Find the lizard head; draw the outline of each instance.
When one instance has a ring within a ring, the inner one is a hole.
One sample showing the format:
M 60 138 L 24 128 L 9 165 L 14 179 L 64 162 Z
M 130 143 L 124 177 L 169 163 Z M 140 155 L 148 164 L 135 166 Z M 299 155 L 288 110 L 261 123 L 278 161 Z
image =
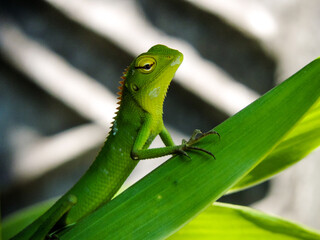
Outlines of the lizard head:
M 146 111 L 152 114 L 161 113 L 162 115 L 163 102 L 167 92 L 167 90 L 174 75 L 183 60 L 183 54 L 176 50 L 167 47 L 163 45 L 154 45 L 149 51 L 138 56 L 130 65 L 126 74 L 124 86 L 137 103 Z

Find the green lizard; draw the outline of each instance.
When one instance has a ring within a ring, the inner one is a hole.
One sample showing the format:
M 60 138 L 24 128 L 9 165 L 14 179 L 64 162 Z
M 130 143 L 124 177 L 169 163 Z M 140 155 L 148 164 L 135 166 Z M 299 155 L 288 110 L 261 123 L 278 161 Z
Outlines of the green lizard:
M 120 105 L 107 139 L 105 143 L 92 165 L 80 180 L 46 212 L 14 237 L 11 239 L 43 239 L 51 232 L 64 226 L 72 224 L 89 214 L 112 198 L 135 167 L 139 160 L 158 157 L 173 154 L 189 155 L 184 151 L 191 149 L 199 150 L 209 154 L 214 157 L 211 153 L 192 145 L 201 138 L 209 134 L 217 134 L 213 131 L 203 134 L 197 129 L 188 142 L 184 140 L 181 145 L 175 145 L 162 120 L 164 98 L 173 76 L 183 60 L 183 54 L 178 51 L 162 45 L 155 45 L 147 52 L 140 55 L 135 59 L 124 73 L 121 83 L 119 95 Z M 166 147 L 147 149 L 157 135 L 159 134 Z

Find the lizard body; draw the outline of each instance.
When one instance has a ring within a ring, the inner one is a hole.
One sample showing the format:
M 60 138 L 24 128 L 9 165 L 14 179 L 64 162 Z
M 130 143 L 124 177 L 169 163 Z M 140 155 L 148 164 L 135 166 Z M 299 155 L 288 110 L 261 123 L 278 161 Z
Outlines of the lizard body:
M 74 223 L 86 216 L 111 199 L 115 194 L 140 160 L 178 153 L 186 154 L 184 150 L 197 148 L 188 146 L 187 141 L 180 145 L 174 145 L 171 136 L 164 126 L 162 118 L 164 98 L 173 76 L 183 60 L 183 55 L 178 51 L 162 45 L 154 45 L 149 51 L 138 56 L 130 65 L 124 74 L 120 92 L 118 111 L 106 141 L 92 165 L 79 181 L 46 212 L 12 239 L 43 239 L 54 229 Z M 149 149 L 147 148 L 158 134 L 167 147 Z

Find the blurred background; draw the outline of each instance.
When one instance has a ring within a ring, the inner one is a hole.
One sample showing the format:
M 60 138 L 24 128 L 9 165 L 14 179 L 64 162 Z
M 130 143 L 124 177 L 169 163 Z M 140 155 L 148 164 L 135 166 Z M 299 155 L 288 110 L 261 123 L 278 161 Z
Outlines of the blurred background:
M 164 108 L 164 120 L 176 143 L 189 136 L 197 128 L 207 131 L 228 118 L 320 55 L 320 2 L 316 0 L 303 1 L 293 0 L 231 0 L 227 1 L 209 0 L 186 1 L 178 0 L 109 0 L 71 0 L 21 1 L 13 0 L 0 2 L 0 149 L 1 211 L 3 217 L 25 206 L 65 193 L 85 171 L 94 159 L 108 132 L 116 106 L 116 93 L 122 71 L 139 54 L 146 51 L 155 44 L 161 43 L 180 50 L 184 55 L 184 62 L 178 71 L 170 87 Z M 269 181 L 248 190 L 223 197 L 220 201 L 247 205 L 294 220 L 320 230 L 320 175 L 319 148 L 301 162 Z M 141 162 L 125 184 L 129 186 L 163 162 L 166 158 Z M 152 146 L 162 146 L 158 138 Z

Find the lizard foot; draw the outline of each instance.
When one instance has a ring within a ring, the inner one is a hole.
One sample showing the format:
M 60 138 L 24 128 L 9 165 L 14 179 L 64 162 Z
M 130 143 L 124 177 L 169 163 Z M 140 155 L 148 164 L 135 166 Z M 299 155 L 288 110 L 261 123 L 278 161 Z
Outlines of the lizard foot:
M 178 150 L 178 153 L 183 155 L 191 159 L 189 155 L 187 154 L 186 150 L 194 150 L 201 151 L 209 155 L 215 159 L 216 159 L 214 155 L 211 152 L 201 148 L 193 146 L 192 145 L 199 141 L 201 139 L 211 134 L 218 135 L 218 136 L 220 140 L 220 136 L 219 133 L 213 130 L 211 130 L 205 133 L 202 133 L 199 129 L 195 129 L 189 141 L 184 140 L 184 139 L 182 140 L 181 149 Z

